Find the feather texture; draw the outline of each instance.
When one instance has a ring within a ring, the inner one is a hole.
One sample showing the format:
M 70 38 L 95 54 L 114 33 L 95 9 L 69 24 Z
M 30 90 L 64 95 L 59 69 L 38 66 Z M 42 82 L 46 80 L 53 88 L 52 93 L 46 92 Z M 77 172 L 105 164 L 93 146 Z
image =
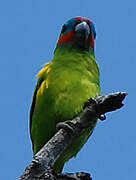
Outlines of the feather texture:
M 56 123 L 72 119 L 76 116 L 82 111 L 84 104 L 90 97 L 94 97 L 100 94 L 99 77 L 99 70 L 95 60 L 93 48 L 90 47 L 90 44 L 88 44 L 89 47 L 85 50 L 76 47 L 70 39 L 70 42 L 58 44 L 55 50 L 53 59 L 43 67 L 37 75 L 38 79 L 36 87 L 34 91 L 33 98 L 31 106 L 30 115 L 30 131 L 34 154 L 38 152 L 42 147 L 56 132 Z M 64 163 L 72 157 L 76 155 L 93 131 L 94 128 L 97 121 L 97 118 L 86 131 L 74 140 L 71 145 L 70 145 L 56 162 L 54 166 L 54 171 L 59 172 L 62 170 Z M 68 21 L 73 24 L 67 27 L 74 29 L 75 21 L 79 21 L 79 17 L 78 20 Z M 89 23 L 89 21 L 86 22 Z M 71 29 L 68 30 L 71 31 Z

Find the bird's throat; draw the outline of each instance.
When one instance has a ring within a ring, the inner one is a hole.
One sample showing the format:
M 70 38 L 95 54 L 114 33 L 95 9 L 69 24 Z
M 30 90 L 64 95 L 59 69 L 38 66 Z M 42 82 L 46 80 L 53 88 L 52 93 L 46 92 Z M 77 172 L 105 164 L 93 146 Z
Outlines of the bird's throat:
M 77 54 L 83 55 L 84 54 L 88 54 L 90 56 L 95 56 L 94 53 L 94 48 L 90 47 L 92 46 L 83 47 L 79 42 L 79 46 L 77 47 L 78 46 L 73 43 L 69 42 L 65 43 L 59 45 L 58 43 L 54 51 L 54 56 L 62 56 L 64 55 L 71 56 L 71 57 Z

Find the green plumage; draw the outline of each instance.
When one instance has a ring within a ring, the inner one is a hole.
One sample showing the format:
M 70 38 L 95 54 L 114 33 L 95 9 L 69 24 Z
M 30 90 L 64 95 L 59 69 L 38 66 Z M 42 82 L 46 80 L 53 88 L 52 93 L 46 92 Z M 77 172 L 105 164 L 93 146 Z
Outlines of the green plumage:
M 31 137 L 33 145 L 33 150 L 34 154 L 38 152 L 42 147 L 56 132 L 56 123 L 63 121 L 70 120 L 81 112 L 85 102 L 90 98 L 100 94 L 99 79 L 99 71 L 95 59 L 93 51 L 82 51 L 77 48 L 72 48 L 67 46 L 59 47 L 58 45 L 55 51 L 54 56 L 51 62 L 46 64 L 43 68 L 38 74 L 38 80 L 37 85 L 34 92 L 30 115 L 30 129 Z M 96 119 L 92 124 L 82 135 L 75 139 L 72 143 L 61 156 L 56 162 L 53 169 L 57 172 L 61 171 L 65 162 L 70 158 L 76 155 L 89 136 L 92 132 L 97 121 Z

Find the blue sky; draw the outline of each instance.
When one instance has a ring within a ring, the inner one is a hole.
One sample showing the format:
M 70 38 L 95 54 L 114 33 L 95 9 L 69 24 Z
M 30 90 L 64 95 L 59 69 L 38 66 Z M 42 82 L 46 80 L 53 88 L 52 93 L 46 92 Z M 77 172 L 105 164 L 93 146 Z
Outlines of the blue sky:
M 98 122 L 97 126 L 93 134 L 75 159 L 73 159 L 66 163 L 64 171 L 72 172 L 79 171 L 86 171 L 91 173 L 94 180 L 118 180 L 122 179 L 125 180 L 136 179 L 136 122 L 135 115 L 136 71 L 136 12 L 135 10 L 136 4 L 135 0 L 128 1 L 126 0 L 116 0 L 112 1 L 106 0 L 101 1 L 97 0 L 93 1 L 89 0 L 84 1 L 82 0 L 57 1 L 51 0 L 24 0 L 20 1 L 16 0 L 6 0 L 0 2 L 0 81 L 1 85 L 0 92 L 0 112 L 1 117 L 0 136 L 1 147 L 0 150 L 1 168 L 0 179 L 7 180 L 17 179 L 31 160 L 32 158 L 31 142 L 30 142 L 28 121 L 31 97 L 33 89 L 35 85 L 35 75 L 44 63 L 48 61 L 52 58 L 53 52 L 62 24 L 68 19 L 78 15 L 87 17 L 93 19 L 97 31 L 96 48 L 96 57 L 100 68 L 101 78 L 101 88 L 103 94 L 118 91 L 127 91 L 129 94 L 125 101 L 125 106 L 120 110 L 108 114 L 106 122 Z

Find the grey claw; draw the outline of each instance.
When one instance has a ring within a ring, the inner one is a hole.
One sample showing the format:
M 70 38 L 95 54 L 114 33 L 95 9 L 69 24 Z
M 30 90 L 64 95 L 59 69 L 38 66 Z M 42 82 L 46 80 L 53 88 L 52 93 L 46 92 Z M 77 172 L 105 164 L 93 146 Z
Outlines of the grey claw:
M 61 122 L 57 124 L 56 129 L 57 131 L 61 129 L 65 129 L 68 133 L 73 133 L 74 131 L 73 127 L 72 126 L 72 122 L 70 121 L 64 121 L 66 122 Z

